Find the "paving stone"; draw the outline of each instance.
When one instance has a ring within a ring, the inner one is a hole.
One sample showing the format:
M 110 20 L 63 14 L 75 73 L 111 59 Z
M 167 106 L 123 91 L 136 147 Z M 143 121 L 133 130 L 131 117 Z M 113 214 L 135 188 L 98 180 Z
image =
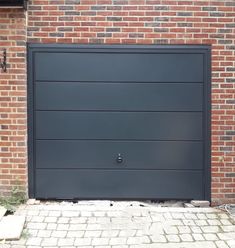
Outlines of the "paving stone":
M 47 224 L 45 223 L 37 223 L 31 222 L 27 224 L 27 228 L 30 229 L 35 229 L 42 230 L 46 229 Z
M 8 244 L 2 244 L 0 243 L 1 246 L 0 247 L 3 248 L 10 248 L 12 247 Z
M 195 214 L 189 213 L 185 213 L 184 215 L 186 219 L 195 220 L 197 220 L 197 216 Z
M 59 211 L 49 211 L 49 212 L 48 216 L 53 217 L 57 217 L 61 216 L 61 212 Z
M 33 216 L 29 221 L 27 218 L 27 221 L 36 222 L 40 223 L 44 221 L 45 217 L 41 216 Z
M 67 233 L 67 231 L 62 231 L 54 230 L 51 235 L 51 237 L 59 238 L 63 238 L 66 237 Z
M 51 230 L 56 230 L 57 226 L 57 224 L 53 223 L 48 223 L 46 227 L 46 229 Z
M 177 227 L 178 229 L 180 234 L 186 234 L 191 233 L 191 229 L 187 226 L 179 226 Z
M 125 245 L 127 242 L 127 238 L 121 237 L 117 237 L 115 238 L 110 238 L 110 240 L 109 244 L 112 245 Z
M 219 217 L 217 215 L 212 213 L 210 213 L 206 214 L 207 218 L 210 219 L 217 219 Z
M 205 220 L 195 220 L 196 225 L 201 226 L 207 226 L 208 224 L 209 223 Z M 212 221 L 214 221 L 213 219 Z
M 37 210 L 29 210 L 27 214 L 31 216 L 38 216 L 39 215 L 39 211 Z
M 187 226 L 195 226 L 196 225 L 194 221 L 195 220 L 186 219 L 188 220 L 183 220 L 183 224 Z
M 94 213 L 94 216 L 99 217 L 103 217 L 107 214 L 103 211 L 98 211 Z
M 101 225 L 99 224 L 88 224 L 88 225 L 83 227 L 84 229 L 89 230 L 100 230 L 101 229 Z
M 74 224 L 66 225 L 68 224 L 63 225 L 65 224 L 59 224 L 62 226 L 59 228 L 63 228 L 60 230 L 86 230 L 87 225 L 85 224 Z
M 117 237 L 119 233 L 119 230 L 106 230 L 102 232 L 101 236 L 104 237 L 111 237 L 109 238 L 113 237 Z
M 235 239 L 227 241 L 228 246 L 231 248 L 235 248 Z
M 216 241 L 215 244 L 216 244 L 218 248 L 229 248 L 229 246 L 223 241 Z
M 193 241 L 193 239 L 191 235 L 189 234 L 182 234 L 180 235 L 179 235 L 181 240 L 185 242 L 189 242 Z
M 28 199 L 26 203 L 28 205 L 34 205 L 36 201 L 36 199 Z
M 184 217 L 185 217 L 183 213 L 172 213 L 173 220 L 174 219 L 184 219 Z
M 164 226 L 163 228 L 166 234 L 178 234 L 178 232 L 179 232 L 177 228 L 173 226 Z
M 42 241 L 41 246 L 49 247 L 48 246 L 50 247 L 51 246 L 57 246 L 58 240 L 58 238 L 55 238 L 51 237 L 49 238 L 44 238 Z
M 58 241 L 58 246 L 64 246 L 62 247 L 67 246 L 73 246 L 75 239 L 73 238 L 60 238 Z
M 27 232 L 30 238 L 31 237 L 37 237 L 38 231 L 39 230 L 28 229 Z
M 218 233 L 219 231 L 219 227 L 217 226 L 202 226 L 201 228 L 204 234 L 205 233 Z
M 101 236 L 101 232 L 103 231 L 97 231 L 91 230 L 93 231 L 85 231 L 84 237 L 92 237 L 92 238 L 96 237 L 100 237 Z
M 235 225 L 228 225 L 224 226 L 221 226 L 221 229 L 225 232 L 235 232 Z
M 202 213 L 197 213 L 199 214 L 196 214 L 198 219 L 204 220 L 208 218 L 207 217 L 206 215 Z
M 216 234 L 209 233 L 207 234 L 203 234 L 203 236 L 204 236 L 206 240 L 210 241 L 214 241 L 219 239 L 218 238 Z
M 79 212 L 75 211 L 64 211 L 62 214 L 63 217 L 75 217 L 79 216 Z
M 77 247 L 91 245 L 92 239 L 90 238 L 76 238 L 74 244 L 74 245 L 79 246 Z
M 166 237 L 163 235 L 156 235 L 158 234 L 150 236 L 150 239 L 153 241 L 151 242 L 162 243 L 167 242 Z
M 68 224 L 70 220 L 70 218 L 66 217 L 60 217 L 57 219 L 57 223 L 60 224 Z
M 131 237 L 135 235 L 136 234 L 136 230 L 121 230 L 119 234 L 119 237 Z
M 179 226 L 183 225 L 183 222 L 180 220 L 170 219 L 172 220 L 168 220 L 164 221 L 164 225 L 167 226 Z
M 209 207 L 210 206 L 210 202 L 208 201 L 201 201 L 197 200 L 193 200 L 190 202 L 193 206 L 198 207 Z
M 170 242 L 180 242 L 180 239 L 178 235 L 166 235 L 167 240 Z
M 202 231 L 200 227 L 196 226 L 192 226 L 190 227 L 192 231 L 192 233 L 198 234 L 202 233 Z
M 57 229 L 58 230 L 64 230 L 68 231 L 71 226 L 72 225 L 66 224 L 58 224 Z M 71 230 L 75 230 L 77 229 L 73 229 Z
M 202 234 L 199 234 L 196 233 L 192 234 L 192 235 L 195 241 L 200 241 L 205 240 Z
M 15 245 L 25 245 L 26 247 L 26 243 L 27 241 L 28 240 L 24 239 L 21 238 L 20 240 L 16 240 L 8 241 L 10 244 Z M 5 240 L 4 242 L 6 242 Z
M 167 212 L 163 214 L 165 219 L 168 220 L 174 219 L 173 218 L 173 217 L 171 213 L 169 212 Z
M 211 220 L 212 219 L 206 221 L 210 224 L 208 225 L 214 226 L 218 225 L 219 227 L 221 224 L 221 222 L 217 219 L 213 219 Z
M 229 219 L 229 216 L 226 214 L 222 213 L 218 213 L 218 217 L 221 219 Z
M 86 231 L 68 231 L 67 233 L 67 237 L 76 238 L 80 238 L 84 236 L 85 232 Z
M 4 246 L 0 248 L 8 248 L 6 247 L 10 248 L 25 248 L 25 246 L 23 245 L 13 245 L 10 247 L 10 245 L 5 245 L 7 246 L 2 245 Z M 30 246 L 27 246 L 27 248 L 42 248 L 38 246 L 32 246 L 34 247 Z
M 57 223 L 57 217 L 48 216 L 50 217 L 45 217 L 44 222 L 49 223 Z
M 184 207 L 187 208 L 193 208 L 195 206 L 193 204 L 189 203 L 184 203 Z
M 38 233 L 38 235 L 36 236 L 41 237 L 50 237 L 52 232 L 51 230 L 39 230 Z
M 34 238 L 29 238 L 26 243 L 27 246 L 31 246 L 29 245 L 34 246 L 40 246 L 42 239 L 43 238 L 37 237 L 32 237 Z
M 235 232 L 231 232 L 229 233 L 219 233 L 217 234 L 220 240 L 235 240 L 234 236 L 235 238 Z
M 209 208 L 187 208 L 153 207 L 157 204 L 147 204 L 140 208 L 140 202 L 134 202 L 132 208 L 129 202 L 121 202 L 119 205 L 113 202 L 113 206 L 92 201 L 89 205 L 83 204 L 81 200 L 80 204 L 68 203 L 49 202 L 33 205 L 25 205 L 20 207 L 17 211 L 17 216 L 25 215 L 27 218 L 26 232 L 29 237 L 15 241 L 8 241 L 9 248 L 38 248 L 36 247 L 54 248 L 58 247 L 63 248 L 156 248 L 197 248 L 201 247 L 212 248 L 220 248 L 235 247 L 233 242 L 235 235 L 235 226 L 227 214 L 217 209 Z
M 86 217 L 77 217 L 70 219 L 70 223 L 73 224 L 82 224 L 87 222 L 88 218 Z M 65 217 L 64 218 L 65 220 Z
M 128 248 L 129 246 L 128 245 L 114 245 L 114 246 L 112 246 L 112 248 Z M 104 248 L 110 248 L 110 246 Z M 101 248 L 101 247 L 98 247 L 98 248 Z M 96 247 L 97 248 L 97 247 Z
M 24 225 L 25 221 L 25 217 L 23 216 L 19 216 L 9 215 L 3 217 L 0 222 L 0 240 L 10 240 L 19 239 L 23 230 Z
M 150 234 L 164 234 L 164 232 L 163 225 L 160 223 L 153 223 L 150 228 L 149 231 Z
M 92 245 L 96 246 L 107 245 L 109 244 L 109 238 L 94 238 L 92 241 Z
M 150 243 L 150 239 L 146 236 L 141 236 L 143 237 L 130 237 L 127 239 L 127 243 L 128 245 L 137 244 L 146 244 Z
M 49 215 L 49 211 L 47 211 L 43 210 L 39 212 L 39 216 L 48 216 Z
M 89 217 L 92 216 L 92 212 L 84 211 L 82 211 L 81 216 L 85 217 Z
M 222 225 L 231 225 L 233 223 L 227 219 L 221 219 L 220 221 Z
M 165 219 L 163 215 L 162 214 L 152 213 L 151 215 L 152 221 L 155 221 L 153 222 L 158 221 L 164 221 Z

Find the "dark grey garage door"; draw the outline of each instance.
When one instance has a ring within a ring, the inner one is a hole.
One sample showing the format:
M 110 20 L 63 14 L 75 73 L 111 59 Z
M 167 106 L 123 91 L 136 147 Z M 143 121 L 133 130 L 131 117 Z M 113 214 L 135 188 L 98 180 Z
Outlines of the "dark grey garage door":
M 40 198 L 75 199 L 73 198 L 92 199 L 210 199 L 209 121 L 209 48 L 204 46 L 81 46 L 55 45 L 29 45 L 29 68 L 29 168 L 30 196 Z

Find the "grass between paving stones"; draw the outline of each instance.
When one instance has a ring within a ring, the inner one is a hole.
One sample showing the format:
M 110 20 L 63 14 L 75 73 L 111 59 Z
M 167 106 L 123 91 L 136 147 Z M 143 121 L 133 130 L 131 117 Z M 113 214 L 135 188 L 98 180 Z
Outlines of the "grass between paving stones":
M 31 237 L 31 234 L 27 231 L 29 230 L 25 229 L 22 231 L 21 238 L 22 239 L 27 239 Z
M 24 192 L 20 191 L 21 190 L 17 187 L 15 187 L 12 191 L 10 196 L 8 197 L 0 197 L 0 206 L 2 206 L 6 208 L 7 210 L 7 214 L 11 214 L 14 213 L 19 205 L 25 203 L 26 199 L 26 196 Z

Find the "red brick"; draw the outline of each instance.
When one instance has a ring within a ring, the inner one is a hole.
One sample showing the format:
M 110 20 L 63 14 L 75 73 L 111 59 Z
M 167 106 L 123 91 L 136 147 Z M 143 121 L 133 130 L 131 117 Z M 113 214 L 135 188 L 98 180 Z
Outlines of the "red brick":
M 0 73 L 0 123 L 6 129 L 0 130 L 1 162 L 0 168 L 1 172 L 0 176 L 6 178 L 0 180 L 0 191 L 3 196 L 9 193 L 14 182 L 14 178 L 20 175 L 20 184 L 26 189 L 27 181 L 27 158 L 26 135 L 27 131 L 26 74 L 26 46 L 19 42 L 57 43 L 93 43 L 100 42 L 110 44 L 151 44 L 155 43 L 178 44 L 212 44 L 212 50 L 212 152 L 212 198 L 213 204 L 218 204 L 235 201 L 235 178 L 226 176 L 226 173 L 235 172 L 235 150 L 234 119 L 235 113 L 233 100 L 235 96 L 234 89 L 235 68 L 234 45 L 234 7 L 229 5 L 232 0 L 216 1 L 199 0 L 201 1 L 178 0 L 129 0 L 129 4 L 125 1 L 120 0 L 116 5 L 110 0 L 82 0 L 80 4 L 65 5 L 63 0 L 51 1 L 33 0 L 29 2 L 28 21 L 28 40 L 26 40 L 26 19 L 22 10 L 0 9 L 0 21 L 1 25 L 0 32 L 0 47 L 7 47 L 9 63 L 8 73 Z M 99 37 L 100 32 L 105 34 L 106 28 L 110 28 L 111 37 Z M 214 11 L 208 9 L 213 8 L 218 12 L 225 14 L 222 16 L 210 16 Z M 62 33 L 64 37 L 49 37 L 56 33 Z M 72 6 L 72 10 L 63 10 L 62 6 Z M 113 32 L 111 28 L 120 28 L 120 32 Z M 191 16 L 182 16 L 181 12 L 187 13 Z M 219 160 L 224 157 L 223 163 Z

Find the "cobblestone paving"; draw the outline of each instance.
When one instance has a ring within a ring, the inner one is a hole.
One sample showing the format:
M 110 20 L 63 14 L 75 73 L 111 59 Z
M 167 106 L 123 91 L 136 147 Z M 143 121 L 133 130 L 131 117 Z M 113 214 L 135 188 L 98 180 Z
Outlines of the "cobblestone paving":
M 224 212 L 211 208 L 167 208 L 152 206 L 145 207 L 124 205 L 111 206 L 108 204 L 70 204 L 48 203 L 50 204 L 28 205 L 21 206 L 16 213 L 18 215 L 25 215 L 27 219 L 23 237 L 18 241 L 13 241 L 0 244 L 0 248 L 36 248 L 41 247 L 54 248 L 58 247 L 69 248 L 75 247 L 80 248 L 142 248 L 194 248 L 198 247 L 203 248 L 235 248 L 235 227 L 233 219 Z

